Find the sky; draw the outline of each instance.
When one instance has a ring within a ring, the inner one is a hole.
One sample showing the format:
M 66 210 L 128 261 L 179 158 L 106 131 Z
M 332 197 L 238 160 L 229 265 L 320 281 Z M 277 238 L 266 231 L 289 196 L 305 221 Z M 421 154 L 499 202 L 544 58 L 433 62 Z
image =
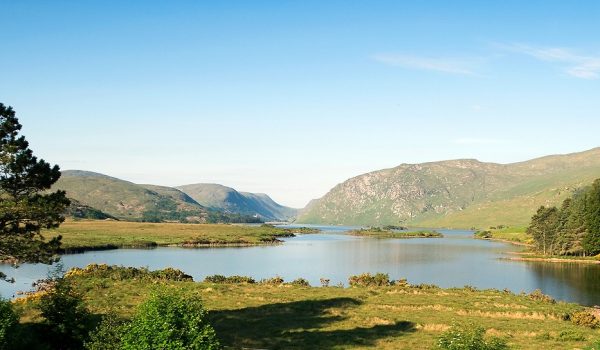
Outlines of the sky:
M 552 154 L 577 152 L 600 146 L 600 2 L 594 1 L 292 1 L 0 1 L 2 20 L 0 32 L 0 102 L 14 107 L 34 154 L 64 169 L 91 170 L 131 181 L 172 186 L 199 182 L 219 183 L 244 191 L 266 193 L 285 206 L 302 207 L 311 199 L 320 197 L 337 184 L 359 174 L 402 164 L 471 157 L 482 161 L 508 163 Z

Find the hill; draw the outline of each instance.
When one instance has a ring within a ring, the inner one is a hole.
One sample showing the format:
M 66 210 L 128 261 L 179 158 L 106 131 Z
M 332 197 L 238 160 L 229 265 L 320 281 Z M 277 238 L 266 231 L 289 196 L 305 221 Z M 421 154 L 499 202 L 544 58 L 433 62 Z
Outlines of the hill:
M 248 215 L 257 216 L 264 220 L 285 221 L 292 219 L 296 216 L 297 210 L 292 208 L 286 207 L 279 204 L 272 200 L 268 195 L 243 192 L 239 192 L 232 188 L 217 184 L 191 184 L 177 187 L 180 190 L 188 195 L 197 202 L 205 207 L 218 210 L 222 210 L 227 213 L 236 213 Z
M 62 171 L 62 176 L 53 187 L 52 190 L 60 189 L 67 191 L 67 196 L 80 206 L 84 206 L 87 211 L 94 210 L 122 220 L 130 220 L 159 221 L 168 220 L 204 222 L 208 214 L 207 210 L 178 190 L 160 186 L 140 185 L 127 181 L 101 174 L 87 171 L 75 170 Z
M 588 151 L 564 155 L 552 155 L 523 162 L 508 164 L 487 163 L 472 159 L 464 159 L 416 164 L 403 164 L 394 168 L 375 171 L 352 178 L 336 186 L 320 199 L 313 202 L 301 212 L 297 222 L 308 223 L 366 225 L 398 224 L 431 227 L 485 227 L 502 224 L 507 225 L 526 225 L 539 205 L 556 205 L 580 187 L 587 185 L 600 176 L 600 147 Z

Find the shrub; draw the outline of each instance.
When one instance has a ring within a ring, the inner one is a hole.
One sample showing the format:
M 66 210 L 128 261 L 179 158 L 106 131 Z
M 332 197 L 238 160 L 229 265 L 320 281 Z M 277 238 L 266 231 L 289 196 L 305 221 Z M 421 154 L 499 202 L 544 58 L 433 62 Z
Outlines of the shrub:
M 438 339 L 437 346 L 439 349 L 450 350 L 500 350 L 509 349 L 506 343 L 502 338 L 492 337 L 487 340 L 485 338 L 485 330 L 481 327 L 473 325 L 468 325 L 464 326 L 454 325 Z
M 225 276 L 216 274 L 216 275 L 207 276 L 204 280 L 204 282 L 211 283 L 226 283 L 227 277 Z
M 529 298 L 536 301 L 540 301 L 548 303 L 556 303 L 556 301 L 551 297 L 542 293 L 541 289 L 536 289 L 528 295 Z
M 133 318 L 130 324 L 125 327 L 122 337 L 122 349 L 138 350 L 143 349 L 157 349 L 170 350 L 197 349 L 212 350 L 221 348 L 215 332 L 207 320 L 207 314 L 198 298 L 187 297 L 179 293 L 163 291 L 152 295 L 149 300 L 142 304 Z
M 600 326 L 600 319 L 596 315 L 591 312 L 587 310 L 582 310 L 573 313 L 569 315 L 569 319 L 575 324 L 580 326 L 584 326 L 592 328 L 596 328 Z
M 349 281 L 350 286 L 364 287 L 377 286 L 389 286 L 391 283 L 389 279 L 389 274 L 378 273 L 372 276 L 370 273 L 363 273 L 365 274 L 350 276 Z
M 320 278 L 320 282 L 322 287 L 329 287 L 330 281 L 330 279 L 322 278 Z
M 278 285 L 276 286 L 283 284 L 284 282 L 283 278 L 282 278 L 278 276 L 271 278 L 267 279 L 263 279 L 258 282 L 262 284 L 273 285 Z
M 71 285 L 67 280 L 61 278 L 56 280 L 53 289 L 49 291 L 40 298 L 39 308 L 43 317 L 45 318 L 45 324 L 48 328 L 48 334 L 47 341 L 54 347 L 65 349 L 81 349 L 83 342 L 87 339 L 88 331 L 91 321 L 89 312 L 86 309 L 80 296 L 73 291 Z
M 296 279 L 289 283 L 292 285 L 306 287 L 310 287 L 310 283 L 305 279 L 303 278 L 300 278 Z
M 103 316 L 101 321 L 95 329 L 90 334 L 89 341 L 85 342 L 84 348 L 88 350 L 120 350 L 122 347 L 122 335 L 126 326 L 126 322 L 114 314 L 110 313 Z
M 574 330 L 562 330 L 558 335 L 557 340 L 565 342 L 576 341 L 585 341 L 586 339 L 585 334 L 584 336 L 581 332 Z
M 91 276 L 101 278 L 108 278 L 114 280 L 144 279 L 177 281 L 193 281 L 193 278 L 180 270 L 172 268 L 167 268 L 162 270 L 150 271 L 146 268 L 127 267 L 103 264 L 90 264 L 83 268 L 73 268 L 66 272 L 64 276 L 68 278 L 78 276 Z
M 393 285 L 400 287 L 410 287 L 410 285 L 405 277 L 400 279 L 393 282 Z
M 10 301 L 6 300 L 0 299 L 0 350 L 5 350 L 11 349 L 11 346 L 15 340 L 14 337 L 15 331 L 19 321 L 17 315 L 13 309 Z
M 185 274 L 183 271 L 169 267 L 162 270 L 158 270 L 150 272 L 150 276 L 156 279 L 162 280 L 175 281 L 193 281 L 192 276 Z
M 240 276 L 236 275 L 227 277 L 222 275 L 213 275 L 211 276 L 207 276 L 203 281 L 207 283 L 226 284 L 240 284 L 242 283 L 253 284 L 257 282 L 253 278 L 245 276 Z

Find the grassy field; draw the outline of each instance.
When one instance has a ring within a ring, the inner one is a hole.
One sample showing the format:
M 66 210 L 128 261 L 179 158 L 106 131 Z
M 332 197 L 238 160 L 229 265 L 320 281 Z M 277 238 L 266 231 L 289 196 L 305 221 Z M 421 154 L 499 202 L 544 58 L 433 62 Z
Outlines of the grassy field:
M 149 223 L 110 221 L 66 221 L 57 229 L 44 232 L 44 236 L 51 237 L 57 235 L 62 235 L 63 248 L 67 251 L 72 251 L 92 249 L 128 247 L 147 247 L 159 245 L 250 245 L 276 243 L 278 237 L 292 236 L 296 230 L 278 228 L 270 226 L 254 226 L 219 224 L 190 224 L 168 223 Z
M 444 236 L 436 231 L 421 230 L 417 231 L 392 230 L 388 230 L 377 227 L 372 228 L 353 230 L 348 232 L 348 234 L 358 236 L 364 236 L 374 238 L 439 238 Z
M 227 349 L 364 349 L 368 348 L 387 349 L 432 349 L 438 337 L 454 323 L 479 325 L 487 330 L 486 335 L 506 338 L 512 349 L 582 349 L 600 338 L 600 331 L 565 321 L 564 316 L 583 308 L 575 304 L 551 302 L 540 296 L 520 295 L 494 290 L 478 291 L 472 288 L 442 289 L 432 286 L 399 286 L 342 288 L 338 287 L 305 287 L 286 284 L 221 284 L 151 280 L 139 277 L 134 279 L 76 273 L 69 277 L 78 292 L 82 294 L 87 306 L 93 313 L 102 314 L 112 311 L 127 318 L 131 317 L 136 307 L 156 288 L 174 288 L 202 299 L 220 339 Z M 22 322 L 30 325 L 41 321 L 33 307 L 36 302 L 34 297 L 28 301 L 15 303 L 22 312 Z
M 526 233 L 526 227 L 516 226 L 514 227 L 505 227 L 501 229 L 491 228 L 487 230 L 479 231 L 474 234 L 476 238 L 488 239 L 511 242 L 519 244 L 527 245 L 531 245 L 533 242 L 532 237 Z

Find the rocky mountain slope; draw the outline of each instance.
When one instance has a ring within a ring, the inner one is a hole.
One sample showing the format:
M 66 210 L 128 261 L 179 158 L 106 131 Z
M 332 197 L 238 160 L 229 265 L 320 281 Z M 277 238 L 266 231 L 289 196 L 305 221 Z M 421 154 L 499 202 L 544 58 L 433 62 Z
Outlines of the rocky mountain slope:
M 352 178 L 336 186 L 323 197 L 302 210 L 297 222 L 310 223 L 365 225 L 397 224 L 436 227 L 485 227 L 495 225 L 525 225 L 538 206 L 558 204 L 574 191 L 600 177 L 600 147 L 584 152 L 543 157 L 524 162 L 509 164 L 486 163 L 471 159 L 454 160 L 416 164 L 403 164 L 394 168 L 375 171 Z

